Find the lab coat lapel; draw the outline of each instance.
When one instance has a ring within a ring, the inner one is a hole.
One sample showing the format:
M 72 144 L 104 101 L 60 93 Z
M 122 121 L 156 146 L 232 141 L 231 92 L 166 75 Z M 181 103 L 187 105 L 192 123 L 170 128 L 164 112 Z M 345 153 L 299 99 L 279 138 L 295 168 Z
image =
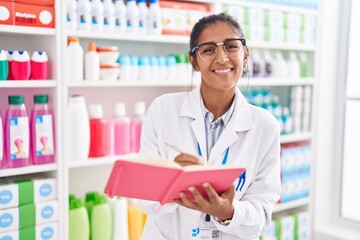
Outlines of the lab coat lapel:
M 239 132 L 247 131 L 253 128 L 253 123 L 252 116 L 249 105 L 244 97 L 241 93 L 239 89 L 236 89 L 236 93 L 237 95 L 236 99 L 235 108 L 232 116 L 228 123 L 225 127 L 218 140 L 212 149 L 209 157 L 208 164 L 215 164 L 215 160 L 219 165 L 222 164 L 226 149 L 230 146 L 229 154 L 230 154 L 237 149 L 231 149 L 231 145 L 238 140 L 239 136 Z M 229 162 L 229 160 L 226 161 Z
M 198 143 L 199 143 L 203 159 L 204 159 L 205 162 L 207 158 L 206 143 L 205 129 L 204 120 L 202 109 L 200 91 L 200 86 L 197 86 L 194 90 L 188 93 L 188 95 L 183 102 L 180 115 L 183 117 L 188 117 L 194 119 L 191 123 L 191 127 L 194 134 Z M 196 148 L 198 147 L 197 145 Z

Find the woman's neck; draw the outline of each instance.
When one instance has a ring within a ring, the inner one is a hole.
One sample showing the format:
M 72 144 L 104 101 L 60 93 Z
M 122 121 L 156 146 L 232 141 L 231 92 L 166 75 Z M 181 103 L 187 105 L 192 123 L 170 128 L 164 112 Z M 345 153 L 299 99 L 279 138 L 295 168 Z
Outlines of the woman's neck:
M 217 90 L 212 91 L 208 89 L 204 92 L 201 88 L 201 93 L 203 101 L 205 106 L 214 116 L 214 121 L 220 117 L 227 112 L 227 111 L 230 107 L 233 101 L 235 94 L 235 89 L 230 89 L 225 91 L 221 91 Z

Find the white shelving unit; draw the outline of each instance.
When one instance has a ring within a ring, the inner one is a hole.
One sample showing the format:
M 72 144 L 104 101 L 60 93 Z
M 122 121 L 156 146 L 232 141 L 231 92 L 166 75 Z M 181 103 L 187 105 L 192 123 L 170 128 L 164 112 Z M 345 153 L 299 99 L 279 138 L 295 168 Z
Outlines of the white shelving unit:
M 31 51 L 42 49 L 46 51 L 51 61 L 52 69 L 50 76 L 51 80 L 7 81 L 0 81 L 0 109 L 3 115 L 7 104 L 7 96 L 13 94 L 24 94 L 26 98 L 26 105 L 29 114 L 32 104 L 32 95 L 36 94 L 45 93 L 50 95 L 50 103 L 56 113 L 56 144 L 57 150 L 56 163 L 42 166 L 32 166 L 16 169 L 0 169 L 0 177 L 13 177 L 30 174 L 49 174 L 55 177 L 59 186 L 58 191 L 60 206 L 59 239 L 67 239 L 68 233 L 68 195 L 73 192 L 82 198 L 87 191 L 97 191 L 102 192 L 114 161 L 120 158 L 134 158 L 137 154 L 91 159 L 81 162 L 68 160 L 64 156 L 65 146 L 67 139 L 65 132 L 66 109 L 68 97 L 72 94 L 81 94 L 85 96 L 88 103 L 99 103 L 103 104 L 105 116 L 109 118 L 117 101 L 125 102 L 128 107 L 127 112 L 131 115 L 133 104 L 139 100 L 145 100 L 148 104 L 157 96 L 164 93 L 178 91 L 188 91 L 189 87 L 200 83 L 188 79 L 163 82 L 149 80 L 145 82 L 128 80 L 124 81 L 86 81 L 77 82 L 66 78 L 66 49 L 68 37 L 78 37 L 86 52 L 88 41 L 95 40 L 98 46 L 103 45 L 107 46 L 112 45 L 120 46 L 120 53 L 149 54 L 157 54 L 186 53 L 188 49 L 189 37 L 181 36 L 151 36 L 129 35 L 83 32 L 67 32 L 65 22 L 66 1 L 56 0 L 56 29 L 49 29 L 0 25 L 0 49 L 24 49 Z M 286 79 L 262 78 L 242 78 L 239 84 L 240 87 L 277 87 L 308 86 L 317 87 L 317 74 L 312 78 Z M 316 15 L 318 11 L 276 5 L 230 0 L 214 0 L 210 1 L 192 0 L 191 2 L 207 3 L 213 5 L 213 12 L 220 12 L 222 4 L 235 4 L 249 7 L 253 7 Z M 318 47 L 314 45 L 290 44 L 281 44 L 265 42 L 256 42 L 248 41 L 250 49 L 264 49 L 286 51 L 302 51 L 316 54 Z M 308 208 L 310 204 L 309 199 L 307 198 L 292 202 L 277 205 L 273 213 L 277 214 L 300 208 Z M 294 134 L 281 136 L 281 144 L 288 143 L 306 141 L 314 142 L 314 135 L 311 131 L 306 133 Z

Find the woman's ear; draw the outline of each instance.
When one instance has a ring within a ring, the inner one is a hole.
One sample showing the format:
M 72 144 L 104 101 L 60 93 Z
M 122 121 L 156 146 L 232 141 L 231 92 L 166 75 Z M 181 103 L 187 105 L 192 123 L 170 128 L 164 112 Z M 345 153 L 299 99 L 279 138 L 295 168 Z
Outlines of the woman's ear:
M 195 71 L 200 71 L 199 67 L 196 60 L 193 56 L 189 55 L 188 58 L 189 58 L 189 62 L 190 62 L 192 66 Z
M 244 64 L 247 63 L 248 63 L 249 55 L 250 57 L 250 52 L 248 47 L 245 48 L 244 60 Z

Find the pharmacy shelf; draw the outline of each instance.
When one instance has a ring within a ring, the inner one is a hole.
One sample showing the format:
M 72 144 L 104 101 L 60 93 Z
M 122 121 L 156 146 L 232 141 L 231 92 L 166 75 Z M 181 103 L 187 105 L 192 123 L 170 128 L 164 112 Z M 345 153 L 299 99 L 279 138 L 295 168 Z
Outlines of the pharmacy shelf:
M 113 164 L 116 160 L 121 159 L 133 159 L 137 157 L 139 155 L 135 154 L 126 154 L 128 155 L 111 156 L 95 158 L 90 158 L 84 161 L 80 161 L 74 160 L 70 162 L 67 163 L 67 167 L 70 169 L 81 168 L 92 167 L 105 165 L 109 165 Z
M 89 32 L 76 31 L 72 32 L 68 32 L 67 36 L 72 37 L 76 37 L 86 39 L 95 39 L 110 40 L 121 41 L 142 42 L 157 43 L 188 44 L 189 42 L 189 36 L 164 35 L 137 34 L 133 34 L 125 33 L 127 34 L 107 33 L 102 33 L 100 34 L 96 32 Z
M 286 211 L 291 210 L 293 209 L 307 206 L 309 203 L 309 198 L 304 198 L 302 199 L 296 200 L 285 203 L 283 203 L 275 205 L 275 209 L 274 209 L 273 213 L 277 213 Z
M 8 81 L 0 81 L 0 88 L 55 88 L 57 84 L 55 80 L 12 80 Z
M 36 35 L 53 36 L 56 34 L 56 30 L 52 28 L 48 28 L 30 27 L 19 26 L 5 25 L 0 25 L 0 34 L 3 35 L 3 34 L 8 35 Z
M 311 132 L 308 132 L 304 133 L 297 133 L 293 134 L 281 135 L 280 140 L 281 144 L 292 143 L 294 142 L 309 141 L 312 139 L 312 134 Z
M 20 168 L 2 169 L 0 171 L 0 177 L 6 177 L 22 175 L 29 174 L 39 173 L 55 171 L 57 170 L 57 164 L 53 163 L 55 164 L 50 164 L 38 165 L 28 166 Z
M 318 10 L 316 9 L 301 7 L 290 6 L 282 4 L 274 4 L 262 2 L 258 2 L 231 0 L 223 0 L 222 3 L 225 4 L 239 5 L 240 6 L 252 8 L 259 8 L 267 10 L 271 10 L 278 11 L 295 13 L 302 14 L 312 15 L 316 15 L 318 14 Z
M 239 85 L 242 86 L 290 86 L 309 85 L 313 85 L 315 81 L 314 80 L 313 78 L 251 78 L 247 79 L 247 77 L 244 77 L 240 80 Z
M 73 81 L 68 83 L 67 86 L 70 87 L 74 88 L 83 87 L 176 87 L 187 86 L 191 85 L 190 80 L 178 81 L 150 81 L 152 80 L 146 81 L 130 81 L 125 80 L 125 81 L 120 80 L 110 81 L 105 80 L 95 81 L 89 81 L 85 80 L 83 81 Z M 194 82 L 191 84 L 195 84 Z
M 275 50 L 290 51 L 303 51 L 312 52 L 316 50 L 316 45 L 312 44 L 291 43 L 277 42 L 272 42 L 258 41 L 260 42 L 249 40 L 247 44 L 251 51 L 252 48 L 261 49 Z

